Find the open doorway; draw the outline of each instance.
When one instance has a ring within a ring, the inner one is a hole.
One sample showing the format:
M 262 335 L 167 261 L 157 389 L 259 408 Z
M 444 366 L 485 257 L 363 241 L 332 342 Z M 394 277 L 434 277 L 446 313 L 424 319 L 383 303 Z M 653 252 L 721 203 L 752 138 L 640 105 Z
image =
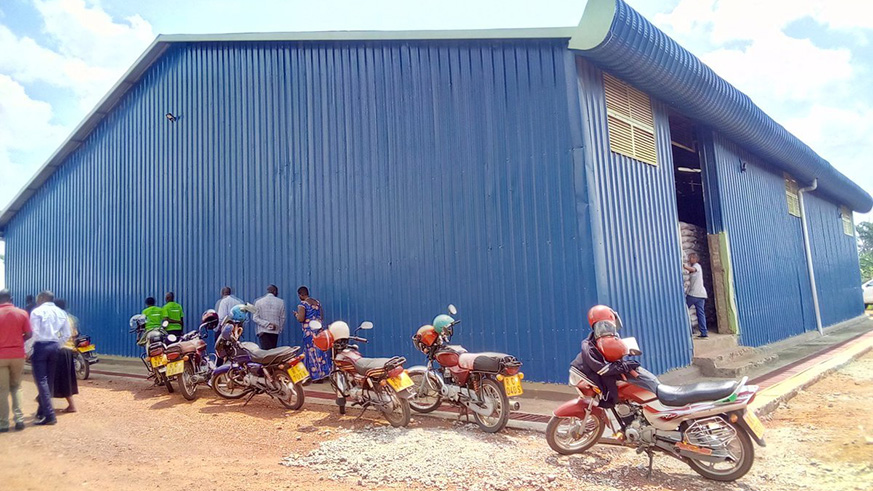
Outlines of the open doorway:
M 703 273 L 704 284 L 709 297 L 705 304 L 706 324 L 709 331 L 715 333 L 719 332 L 717 318 L 716 305 L 714 301 L 713 274 L 707 230 L 706 213 L 702 175 L 702 161 L 697 136 L 697 129 L 692 121 L 676 113 L 670 113 L 669 121 L 672 144 L 672 151 L 680 237 L 683 263 L 687 263 L 688 256 L 692 253 L 698 254 Z M 699 322 L 694 308 L 688 308 L 693 330 L 697 330 Z M 689 281 L 689 275 L 682 269 L 686 288 Z

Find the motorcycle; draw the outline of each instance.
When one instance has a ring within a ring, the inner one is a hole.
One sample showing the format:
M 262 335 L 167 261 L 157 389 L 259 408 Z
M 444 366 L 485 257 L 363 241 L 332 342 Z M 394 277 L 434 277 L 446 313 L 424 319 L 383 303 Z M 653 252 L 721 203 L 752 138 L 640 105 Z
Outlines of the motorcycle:
M 246 405 L 255 395 L 264 393 L 277 400 L 288 409 L 297 410 L 301 408 L 305 399 L 303 385 L 309 378 L 309 373 L 303 361 L 304 357 L 300 347 L 279 347 L 269 350 L 261 350 L 257 344 L 250 342 L 239 342 L 243 322 L 225 319 L 215 347 L 216 353 L 224 359 L 224 363 L 213 371 L 211 385 L 216 394 L 227 399 L 239 399 L 247 395 Z M 247 305 L 247 311 L 252 312 L 253 306 Z
M 450 344 L 454 327 L 461 321 L 447 317 L 448 324 L 439 330 L 432 325 L 422 326 L 413 338 L 413 344 L 427 356 L 427 366 L 413 366 L 408 370 L 416 393 L 410 400 L 411 409 L 421 413 L 428 413 L 436 410 L 443 401 L 472 412 L 478 425 L 485 432 L 494 433 L 503 429 L 508 422 L 510 411 L 519 409 L 519 403 L 509 399 L 523 393 L 521 382 L 524 375 L 519 370 L 522 363 L 513 356 L 501 353 L 469 353 L 462 346 Z M 457 315 L 457 310 L 453 304 L 448 306 L 449 315 Z
M 74 359 L 76 376 L 80 380 L 87 380 L 90 376 L 90 365 L 98 363 L 99 359 L 96 352 L 96 346 L 91 343 L 90 336 L 79 334 L 74 341 L 70 340 L 67 346 L 75 351 Z
M 747 376 L 739 381 L 713 382 L 676 386 L 662 385 L 657 377 L 643 368 L 633 369 L 618 382 L 618 403 L 608 410 L 612 418 L 597 404 L 601 399 L 601 391 L 596 384 L 575 368 L 571 368 L 569 382 L 578 391 L 579 397 L 565 403 L 555 410 L 546 428 L 547 442 L 552 449 L 564 455 L 584 452 L 598 442 L 606 427 L 610 427 L 619 443 L 648 455 L 650 475 L 655 452 L 661 452 L 681 460 L 703 477 L 719 481 L 734 481 L 747 473 L 754 461 L 754 442 L 764 447 L 764 426 L 749 407 L 759 387 L 747 384 Z M 621 339 L 625 346 L 627 356 L 637 356 L 643 354 L 634 338 Z
M 337 397 L 336 401 L 340 414 L 346 414 L 346 401 L 351 400 L 353 406 L 361 406 L 364 411 L 371 406 L 377 408 L 393 427 L 406 427 L 411 419 L 409 400 L 413 383 L 403 365 L 407 360 L 399 355 L 391 358 L 364 358 L 360 353 L 358 345 L 349 343 L 352 341 L 367 343 L 366 339 L 356 335 L 361 330 L 370 330 L 374 325 L 370 322 L 363 322 L 351 335 L 348 324 L 342 321 L 333 322 L 327 329 L 322 329 L 321 321 L 315 320 L 310 322 L 310 328 L 317 333 L 312 341 L 319 350 L 331 353 L 333 364 L 330 375 L 330 382 Z
M 138 344 L 144 345 L 144 351 L 140 356 L 141 360 L 149 373 L 148 379 L 154 379 L 155 385 L 166 387 L 169 393 L 175 392 L 172 382 L 177 379 L 183 396 L 188 400 L 194 400 L 196 396 L 196 386 L 209 380 L 215 365 L 213 358 L 207 355 L 205 339 L 207 326 L 202 323 L 198 328 L 178 337 L 174 334 L 168 334 L 166 328 L 169 323 L 165 320 L 160 328 L 145 332 L 144 317 L 139 321 L 135 315 L 131 320 L 131 332 L 137 334 Z

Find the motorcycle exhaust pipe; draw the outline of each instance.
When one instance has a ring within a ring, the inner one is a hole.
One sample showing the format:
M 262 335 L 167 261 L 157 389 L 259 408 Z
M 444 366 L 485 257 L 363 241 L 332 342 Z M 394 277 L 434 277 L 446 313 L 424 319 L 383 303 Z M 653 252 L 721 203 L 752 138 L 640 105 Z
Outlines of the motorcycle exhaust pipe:
M 513 411 L 519 411 L 520 409 L 520 403 L 517 401 L 511 401 L 509 405 L 510 410 Z

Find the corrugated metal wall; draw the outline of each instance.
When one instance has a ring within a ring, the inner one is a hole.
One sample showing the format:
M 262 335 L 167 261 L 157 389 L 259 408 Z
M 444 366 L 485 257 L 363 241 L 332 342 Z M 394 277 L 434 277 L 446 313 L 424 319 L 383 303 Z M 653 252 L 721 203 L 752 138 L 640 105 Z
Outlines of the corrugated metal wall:
M 611 152 L 608 140 L 605 97 L 602 82 L 602 72 L 580 57 L 577 61 L 586 140 L 586 168 L 591 204 L 591 215 L 599 301 L 617 309 L 623 317 L 627 335 L 637 336 L 645 355 L 642 362 L 651 370 L 661 372 L 688 364 L 691 359 L 690 324 L 684 304 L 684 293 L 676 198 L 668 118 L 665 106 L 653 100 L 659 165 L 655 167 Z
M 504 350 L 522 357 L 529 379 L 563 381 L 584 329 L 584 313 L 595 299 L 584 175 L 568 115 L 577 111 L 576 92 L 567 90 L 567 77 L 575 77 L 565 41 L 473 42 L 425 42 L 212 44 L 171 47 L 86 142 L 17 215 L 6 229 L 9 284 L 19 300 L 47 286 L 66 299 L 102 352 L 131 355 L 138 352 L 126 331 L 128 317 L 142 308 L 142 298 L 175 289 L 190 321 L 215 303 L 220 286 L 227 284 L 251 301 L 272 281 L 292 306 L 297 285 L 307 284 L 326 309 L 327 319 L 371 320 L 377 325 L 364 352 L 372 356 L 400 353 L 420 362 L 409 341 L 414 331 L 454 302 L 461 310 L 457 340 L 473 350 Z M 622 267 L 643 281 L 638 291 L 665 295 L 643 259 L 626 256 Z M 643 314 L 652 329 L 682 309 L 647 304 L 634 309 L 628 318 L 637 324 Z M 282 343 L 299 342 L 299 325 L 290 319 Z M 168 110 L 179 118 L 173 125 L 163 117 Z M 619 307 L 637 300 L 623 295 Z M 661 366 L 676 365 L 673 354 Z
M 721 197 L 722 223 L 729 235 L 736 297 L 739 312 L 740 340 L 743 345 L 758 346 L 784 339 L 816 328 L 804 250 L 800 218 L 788 214 L 783 175 L 766 168 L 764 162 L 716 133 L 713 138 L 717 183 Z M 746 171 L 741 171 L 742 161 L 747 162 Z M 818 235 L 816 230 L 811 230 L 812 235 Z
M 839 206 L 824 199 L 816 193 L 804 195 L 805 206 L 823 326 L 829 326 L 862 315 L 864 307 L 863 302 L 857 245 L 855 237 L 844 233 L 840 210 Z

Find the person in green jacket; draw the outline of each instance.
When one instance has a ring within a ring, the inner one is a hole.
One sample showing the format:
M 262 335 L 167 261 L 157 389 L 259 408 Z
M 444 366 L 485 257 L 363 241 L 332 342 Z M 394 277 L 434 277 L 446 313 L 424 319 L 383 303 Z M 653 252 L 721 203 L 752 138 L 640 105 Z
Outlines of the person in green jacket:
M 166 328 L 167 333 L 176 335 L 178 337 L 183 334 L 184 322 L 184 313 L 181 305 L 175 302 L 174 292 L 168 292 L 165 296 L 166 302 L 162 309 L 163 319 L 169 322 Z
M 163 310 L 159 307 L 156 306 L 156 301 L 154 297 L 149 297 L 145 299 L 146 307 L 142 312 L 142 315 L 146 317 L 146 323 L 145 328 L 146 332 L 150 331 L 154 329 L 160 328 L 164 317 Z

